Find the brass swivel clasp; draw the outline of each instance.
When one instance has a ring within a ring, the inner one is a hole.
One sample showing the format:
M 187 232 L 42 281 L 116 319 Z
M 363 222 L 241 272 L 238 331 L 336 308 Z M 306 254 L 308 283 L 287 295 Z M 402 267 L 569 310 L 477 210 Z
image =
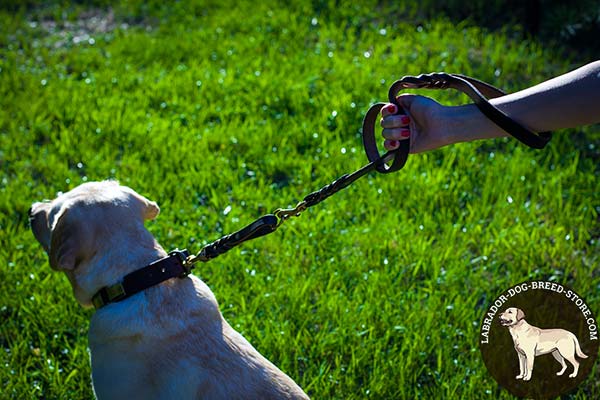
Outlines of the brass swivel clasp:
M 301 213 L 307 209 L 307 204 L 305 201 L 301 201 L 293 208 L 286 209 L 280 208 L 276 209 L 273 213 L 278 219 L 277 228 L 284 222 L 292 216 L 296 217 L 300 216 Z

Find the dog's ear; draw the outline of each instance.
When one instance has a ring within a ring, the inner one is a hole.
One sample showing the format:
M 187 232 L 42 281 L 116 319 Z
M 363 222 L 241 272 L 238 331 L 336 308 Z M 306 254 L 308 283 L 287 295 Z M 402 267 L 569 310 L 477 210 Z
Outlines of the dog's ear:
M 518 322 L 519 321 L 525 318 L 525 315 L 523 311 L 519 308 L 517 308 L 516 318 Z
M 144 209 L 143 214 L 144 220 L 152 220 L 156 218 L 159 214 L 160 213 L 160 209 L 156 202 L 143 198 L 144 202 Z
M 141 204 L 141 212 L 143 220 L 152 220 L 156 218 L 160 213 L 160 209 L 156 202 L 152 201 L 141 195 L 132 189 L 125 186 L 121 186 L 120 189 L 131 196 L 135 201 Z
M 78 243 L 80 239 L 80 233 L 74 224 L 69 223 L 69 212 L 65 207 L 58 216 L 51 231 L 51 237 L 49 251 L 50 266 L 55 269 L 60 270 L 72 270 L 76 267 Z

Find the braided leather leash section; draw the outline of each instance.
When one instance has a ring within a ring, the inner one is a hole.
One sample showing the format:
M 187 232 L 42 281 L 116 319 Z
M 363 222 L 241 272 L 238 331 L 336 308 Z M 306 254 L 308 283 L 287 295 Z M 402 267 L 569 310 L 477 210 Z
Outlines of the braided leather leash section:
M 377 164 L 375 163 L 370 163 L 362 168 L 350 174 L 346 174 L 340 177 L 333 182 L 309 194 L 293 208 L 287 209 L 276 209 L 273 214 L 264 215 L 240 230 L 228 235 L 226 235 L 203 247 L 199 253 L 188 257 L 186 264 L 190 265 L 198 261 L 205 262 L 222 254 L 228 251 L 234 247 L 244 242 L 270 233 L 274 231 L 284 222 L 292 216 L 298 217 L 304 210 L 317 204 L 341 190 L 349 186 L 355 181 L 373 170 Z M 381 158 L 381 163 L 387 157 L 385 156 Z
M 246 241 L 262 236 L 266 235 L 276 230 L 281 223 L 279 217 L 273 214 L 266 214 L 245 227 L 231 234 L 226 235 L 203 247 L 198 254 L 189 256 L 185 262 L 191 268 L 193 263 L 200 261 L 205 262 L 218 256 L 228 251 L 234 247 Z

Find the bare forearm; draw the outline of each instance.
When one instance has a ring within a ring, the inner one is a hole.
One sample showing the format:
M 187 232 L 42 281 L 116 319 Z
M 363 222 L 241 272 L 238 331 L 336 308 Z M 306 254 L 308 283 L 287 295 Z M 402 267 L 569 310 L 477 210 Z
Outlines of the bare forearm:
M 534 131 L 540 132 L 591 124 L 600 122 L 600 61 L 596 61 L 570 72 L 521 91 L 491 100 L 492 103 L 516 121 Z M 456 142 L 497 137 L 508 136 L 505 132 L 480 113 L 474 105 L 451 107 L 449 112 L 454 113 L 458 122 L 456 137 Z

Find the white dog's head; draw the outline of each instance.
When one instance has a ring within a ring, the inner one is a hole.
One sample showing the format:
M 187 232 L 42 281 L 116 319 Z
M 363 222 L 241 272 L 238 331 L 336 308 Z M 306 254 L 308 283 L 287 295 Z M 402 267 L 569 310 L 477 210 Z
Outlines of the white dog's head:
M 525 318 L 525 314 L 521 309 L 514 307 L 510 307 L 500 314 L 499 321 L 502 326 L 508 327 L 512 326 L 516 324 L 521 320 Z
M 143 197 L 128 187 L 121 186 L 115 181 L 85 183 L 51 201 L 38 202 L 33 204 L 29 212 L 30 223 L 34 235 L 48 254 L 50 265 L 53 269 L 65 272 L 72 284 L 75 296 L 82 305 L 89 306 L 93 293 L 88 293 L 94 284 L 90 283 L 86 284 L 85 279 L 77 279 L 83 274 L 88 275 L 92 272 L 87 268 L 95 256 L 101 257 L 111 246 L 115 247 L 115 240 L 123 240 L 126 234 L 126 242 L 135 242 L 146 232 L 143 226 L 144 220 L 155 218 L 159 212 L 157 204 Z M 94 270 L 94 274 L 101 273 Z

